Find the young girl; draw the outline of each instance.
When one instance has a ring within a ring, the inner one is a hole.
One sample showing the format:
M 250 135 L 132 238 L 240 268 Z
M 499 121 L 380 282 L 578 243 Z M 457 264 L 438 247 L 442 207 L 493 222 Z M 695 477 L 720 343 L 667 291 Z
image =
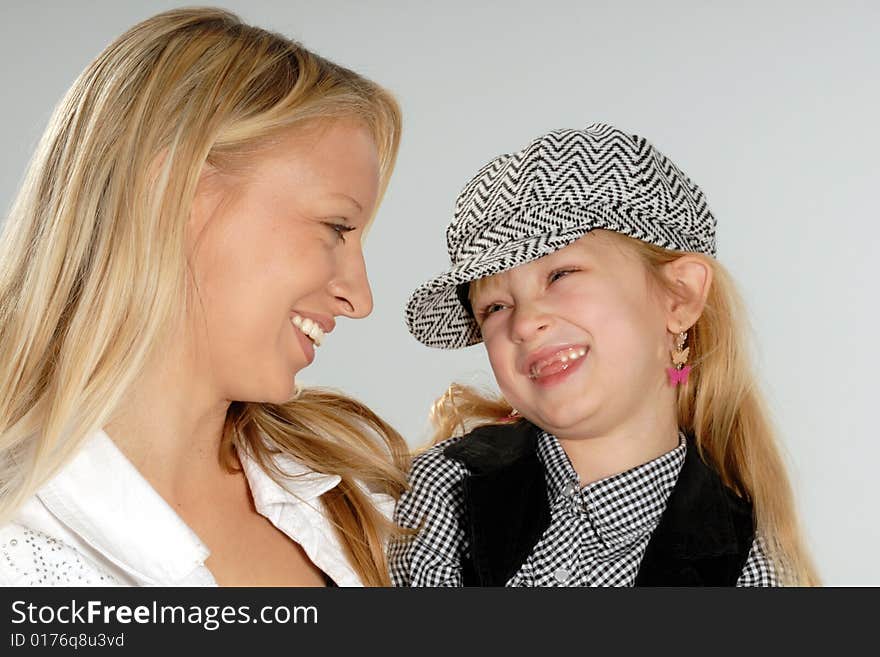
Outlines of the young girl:
M 558 130 L 537 138 L 516 154 L 499 156 L 478 172 L 459 196 L 447 236 L 452 269 L 418 288 L 409 301 L 406 320 L 414 336 L 429 347 L 459 348 L 483 341 L 503 399 L 491 399 L 454 384 L 433 408 L 440 441 L 417 458 L 396 511 L 398 524 L 413 531 L 391 548 L 391 571 L 395 585 L 432 586 L 492 585 L 525 586 L 740 585 L 814 584 L 817 580 L 799 535 L 790 489 L 769 421 L 746 360 L 739 302 L 728 275 L 715 259 L 715 220 L 700 189 L 646 140 L 600 123 L 583 130 Z
M 405 486 L 405 443 L 396 432 L 368 409 L 343 395 L 315 390 L 296 391 L 295 378 L 322 350 L 333 349 L 335 317 L 361 318 L 371 312 L 372 298 L 364 267 L 362 240 L 393 169 L 400 136 L 399 106 L 385 89 L 279 35 L 244 23 L 223 9 L 172 10 L 140 22 L 108 46 L 79 77 L 51 120 L 0 239 L 0 585 L 390 585 L 384 551 L 393 500 Z

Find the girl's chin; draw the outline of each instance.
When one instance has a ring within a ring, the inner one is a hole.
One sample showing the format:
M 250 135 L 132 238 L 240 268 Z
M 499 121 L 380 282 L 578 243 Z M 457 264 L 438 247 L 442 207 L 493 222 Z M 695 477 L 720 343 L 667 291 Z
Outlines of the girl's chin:
M 553 408 L 543 408 L 534 414 L 538 424 L 545 430 L 558 436 L 579 431 L 593 423 L 596 415 L 580 405 L 571 404 Z

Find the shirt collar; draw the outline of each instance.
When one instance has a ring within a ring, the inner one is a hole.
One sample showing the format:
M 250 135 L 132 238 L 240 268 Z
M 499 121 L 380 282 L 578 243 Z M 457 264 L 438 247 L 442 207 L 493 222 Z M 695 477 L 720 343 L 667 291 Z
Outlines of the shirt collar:
M 592 483 L 580 488 L 577 474 L 557 438 L 543 430 L 539 435 L 538 454 L 545 467 L 551 505 L 556 505 L 567 499 L 579 505 L 587 515 L 600 540 L 609 548 L 625 545 L 650 532 L 657 526 L 685 459 L 687 444 L 684 434 L 679 433 L 679 446 L 646 463 Z
M 37 496 L 55 516 L 98 552 L 143 584 L 172 584 L 183 579 L 206 560 L 210 552 L 197 536 L 143 477 L 102 429 L 87 438 L 72 460 L 37 492 Z
M 37 496 L 56 517 L 99 553 L 143 584 L 170 585 L 185 579 L 193 570 L 202 566 L 210 554 L 209 549 L 138 471 L 103 430 L 98 430 L 88 437 L 71 461 L 37 492 Z M 285 487 L 281 486 L 244 452 L 238 454 L 258 512 L 265 516 L 277 516 L 285 505 L 294 508 L 302 504 L 315 507 L 317 498 L 341 482 L 340 476 L 314 472 L 286 454 L 273 457 L 278 468 L 285 476 Z
M 262 515 L 268 516 L 271 509 L 279 506 L 304 504 L 314 506 L 319 497 L 339 484 L 342 479 L 339 475 L 315 472 L 289 455 L 281 454 L 274 455 L 273 460 L 279 472 L 284 477 L 284 487 L 272 477 L 252 458 L 243 450 L 239 450 L 238 454 L 244 472 L 247 477 L 256 508 Z
M 314 564 L 340 586 L 363 586 L 360 577 L 351 566 L 336 530 L 326 514 L 321 496 L 338 485 L 342 478 L 338 475 L 315 472 L 289 455 L 276 453 L 272 458 L 277 472 L 274 478 L 242 450 L 239 454 L 243 469 L 247 477 L 256 509 L 302 548 Z M 376 496 L 374 500 L 379 508 L 384 508 L 390 518 L 390 512 Z

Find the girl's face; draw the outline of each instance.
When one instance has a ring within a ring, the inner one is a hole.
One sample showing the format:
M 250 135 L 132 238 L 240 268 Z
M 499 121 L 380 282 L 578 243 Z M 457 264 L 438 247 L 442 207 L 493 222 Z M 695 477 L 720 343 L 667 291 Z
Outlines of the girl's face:
M 507 400 L 526 418 L 562 439 L 604 434 L 636 417 L 650 421 L 651 415 L 668 414 L 675 397 L 666 380 L 671 335 L 667 331 L 668 314 L 661 292 L 651 283 L 646 267 L 630 247 L 612 234 L 596 230 L 567 247 L 552 254 L 474 284 L 472 304 L 498 385 Z
M 292 132 L 231 175 L 211 170 L 204 174 L 196 196 L 190 226 L 189 262 L 196 287 L 190 324 L 198 367 L 226 400 L 285 402 L 295 393 L 294 375 L 314 360 L 318 341 L 327 343 L 319 349 L 332 348 L 335 316 L 362 318 L 372 311 L 372 298 L 362 252 L 362 234 L 377 201 L 379 174 L 377 150 L 367 129 L 357 122 L 338 121 Z

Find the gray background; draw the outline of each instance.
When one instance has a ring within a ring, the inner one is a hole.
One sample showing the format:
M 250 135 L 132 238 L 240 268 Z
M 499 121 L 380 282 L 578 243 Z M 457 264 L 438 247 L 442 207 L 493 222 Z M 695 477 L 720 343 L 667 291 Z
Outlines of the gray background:
M 366 248 L 376 311 L 364 321 L 342 321 L 302 380 L 339 387 L 362 399 L 399 428 L 414 447 L 426 441 L 428 407 L 452 380 L 490 384 L 490 370 L 481 347 L 451 353 L 421 347 L 405 330 L 401 310 L 413 286 L 446 268 L 444 231 L 456 193 L 475 170 L 491 157 L 517 148 L 545 130 L 605 121 L 648 137 L 703 187 L 719 220 L 719 257 L 735 276 L 748 303 L 757 344 L 756 365 L 782 435 L 808 540 L 827 585 L 880 585 L 877 461 L 880 456 L 876 415 L 880 353 L 877 337 L 878 178 L 880 75 L 880 4 L 872 2 L 754 2 L 750 3 L 668 2 L 315 2 L 255 1 L 219 2 L 247 20 L 297 38 L 307 46 L 386 85 L 398 95 L 404 109 L 405 131 L 398 168 Z M 4 97 L 0 127 L 0 205 L 7 208 L 50 111 L 78 73 L 110 40 L 138 20 L 181 2 L 3 2 L 0 6 L 0 83 Z

